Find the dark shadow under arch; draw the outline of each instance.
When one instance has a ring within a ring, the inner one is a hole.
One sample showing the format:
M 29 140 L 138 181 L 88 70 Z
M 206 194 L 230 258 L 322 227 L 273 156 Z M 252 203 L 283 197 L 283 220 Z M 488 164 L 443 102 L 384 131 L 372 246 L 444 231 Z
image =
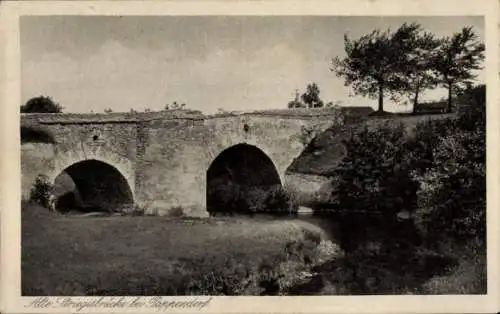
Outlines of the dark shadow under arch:
M 246 144 L 237 144 L 221 152 L 210 165 L 207 171 L 207 211 L 211 214 L 223 213 L 227 214 L 242 213 L 253 213 L 263 211 L 279 211 L 279 208 L 270 208 L 273 206 L 277 207 L 286 206 L 278 201 L 270 205 L 270 203 L 283 195 L 283 190 L 279 174 L 271 159 L 261 150 L 254 146 Z
M 93 159 L 78 162 L 68 167 L 57 176 L 55 180 L 55 192 L 57 199 L 56 209 L 61 212 L 76 211 L 81 211 L 85 212 L 94 211 L 104 211 L 109 212 L 116 211 L 120 211 L 134 203 L 132 191 L 125 177 L 114 167 L 104 162 Z

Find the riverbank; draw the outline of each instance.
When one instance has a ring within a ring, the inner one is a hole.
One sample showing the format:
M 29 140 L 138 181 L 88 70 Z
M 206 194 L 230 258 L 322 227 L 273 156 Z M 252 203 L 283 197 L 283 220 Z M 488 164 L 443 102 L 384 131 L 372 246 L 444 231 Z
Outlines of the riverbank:
M 44 295 L 233 295 L 347 295 L 378 294 L 433 294 L 484 293 L 486 288 L 485 264 L 477 254 L 462 254 L 463 250 L 453 249 L 454 254 L 439 254 L 418 249 L 410 252 L 378 252 L 375 244 L 347 257 L 335 242 L 335 224 L 310 216 L 294 218 L 264 216 L 248 217 L 226 217 L 195 219 L 146 216 L 102 216 L 64 215 L 53 213 L 34 205 L 23 204 L 22 219 L 22 294 L 27 296 Z

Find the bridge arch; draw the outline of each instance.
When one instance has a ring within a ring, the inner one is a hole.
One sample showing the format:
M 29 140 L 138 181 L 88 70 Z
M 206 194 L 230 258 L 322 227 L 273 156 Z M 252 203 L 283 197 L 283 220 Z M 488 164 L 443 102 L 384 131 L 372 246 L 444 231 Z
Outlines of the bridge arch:
M 55 186 L 55 192 L 57 199 L 57 209 L 60 211 L 65 211 L 73 209 L 87 211 L 109 211 L 122 210 L 126 206 L 134 205 L 134 199 L 133 190 L 128 180 L 117 168 L 110 164 L 96 159 L 84 159 L 76 162 L 61 170 L 56 176 L 53 181 Z
M 101 147 L 92 149 L 86 148 L 82 144 L 81 148 L 76 147 L 76 148 L 60 150 L 60 148 L 56 151 L 53 164 L 47 174 L 51 182 L 54 183 L 57 176 L 67 168 L 74 164 L 87 160 L 96 160 L 114 167 L 125 178 L 132 189 L 132 193 L 135 200 L 135 193 L 133 188 L 135 185 L 135 171 L 134 164 L 131 160 L 120 155 L 112 151 L 112 150 Z
M 207 211 L 212 214 L 217 212 L 232 213 L 238 213 L 253 212 L 257 209 L 252 206 L 257 206 L 266 196 L 270 192 L 282 189 L 282 184 L 280 174 L 278 169 L 272 160 L 263 150 L 256 146 L 244 143 L 240 143 L 226 148 L 217 155 L 210 164 L 207 170 L 206 177 L 206 203 Z

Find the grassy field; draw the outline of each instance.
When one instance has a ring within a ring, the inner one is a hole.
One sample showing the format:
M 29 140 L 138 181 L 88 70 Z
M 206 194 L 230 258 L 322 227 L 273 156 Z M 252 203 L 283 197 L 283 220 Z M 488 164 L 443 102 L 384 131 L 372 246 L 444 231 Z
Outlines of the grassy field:
M 485 262 L 478 263 L 477 256 L 465 256 L 456 248 L 447 257 L 430 252 L 416 251 L 409 253 L 395 252 L 383 253 L 367 250 L 346 257 L 333 242 L 326 240 L 334 238 L 327 225 L 300 219 L 261 217 L 248 218 L 238 217 L 210 219 L 195 219 L 141 216 L 97 217 L 67 216 L 48 212 L 42 208 L 24 203 L 22 217 L 22 295 L 338 295 L 361 294 L 432 294 L 485 293 Z
M 24 295 L 153 295 L 220 294 L 278 294 L 297 280 L 314 266 L 315 248 L 327 234 L 319 227 L 303 221 L 291 220 L 227 218 L 207 219 L 176 219 L 164 217 L 91 217 L 65 216 L 48 212 L 42 208 L 24 204 L 22 216 L 22 291 Z

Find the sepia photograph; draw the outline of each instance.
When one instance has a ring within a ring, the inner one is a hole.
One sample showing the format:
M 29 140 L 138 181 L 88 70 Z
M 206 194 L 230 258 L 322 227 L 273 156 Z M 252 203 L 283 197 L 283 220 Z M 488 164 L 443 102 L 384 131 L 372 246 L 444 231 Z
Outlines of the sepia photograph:
M 486 294 L 485 143 L 484 20 L 480 17 L 204 16 L 25 16 L 20 19 L 22 73 L 21 140 L 22 192 L 22 295 L 334 295 L 383 294 Z
M 30 298 L 29 308 L 43 310 L 56 306 L 75 311 L 120 307 L 121 297 L 138 297 L 122 306 L 204 309 L 220 296 L 486 296 L 492 293 L 487 218 L 487 103 L 489 49 L 486 15 L 302 14 L 103 14 L 97 9 L 92 14 L 20 14 L 17 24 L 19 73 L 17 104 L 11 104 L 17 112 L 19 184 L 19 296 Z M 189 297 L 190 305 L 170 304 L 161 296 Z M 84 303 L 68 297 L 101 297 Z

